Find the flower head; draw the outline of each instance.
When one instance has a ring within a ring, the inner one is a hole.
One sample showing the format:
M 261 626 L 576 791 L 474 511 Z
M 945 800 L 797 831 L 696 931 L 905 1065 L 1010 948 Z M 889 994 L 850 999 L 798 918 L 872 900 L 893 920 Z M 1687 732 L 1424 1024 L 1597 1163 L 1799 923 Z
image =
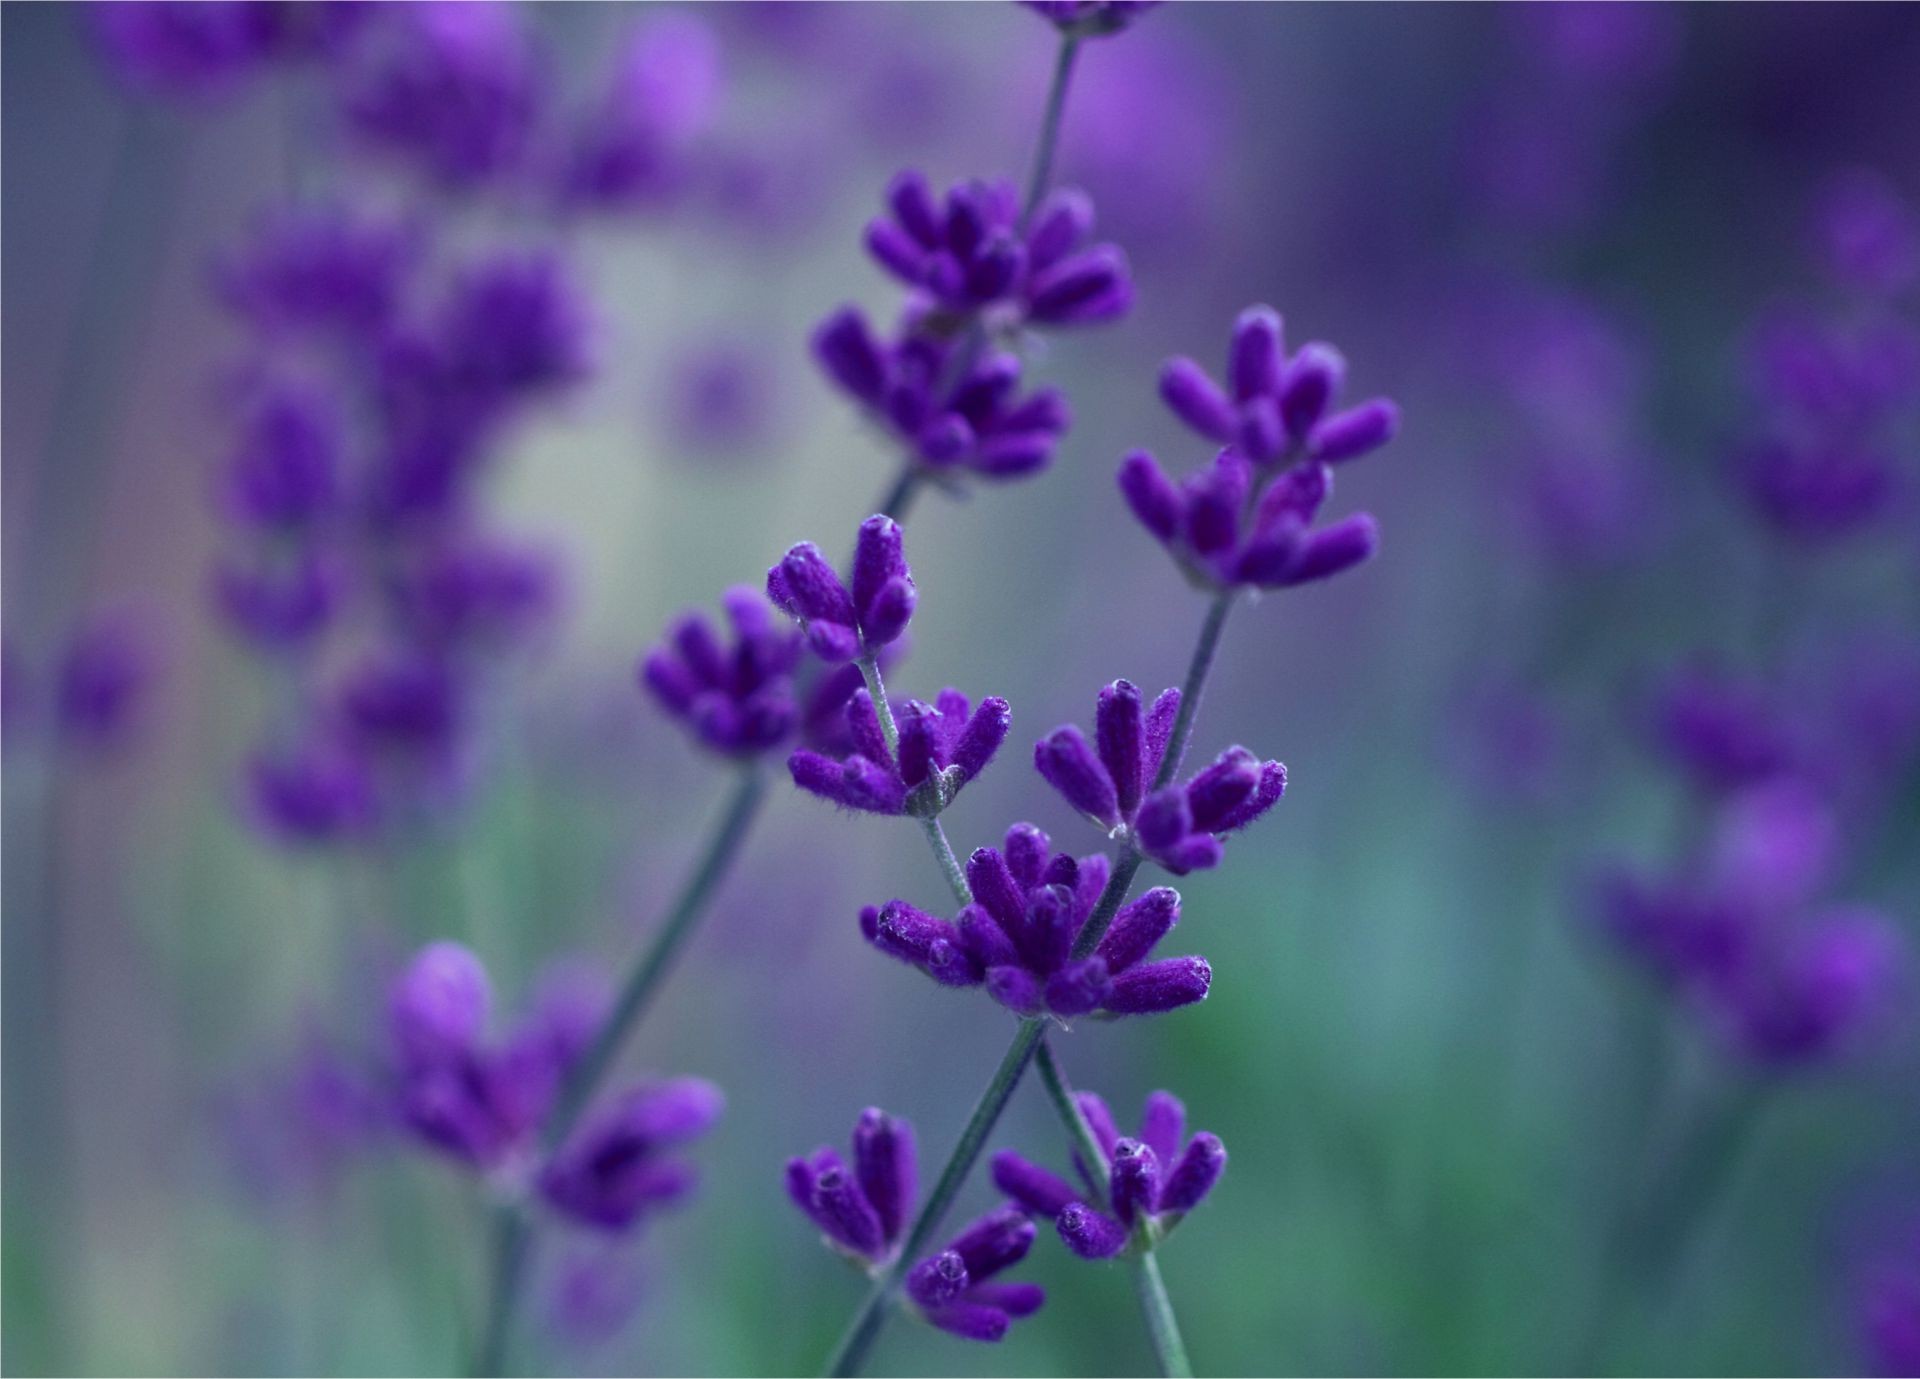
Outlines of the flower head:
M 878 513 L 862 523 L 857 538 L 849 588 L 813 543 L 797 544 L 768 572 L 766 590 L 773 603 L 801 622 L 809 645 L 823 660 L 837 662 L 869 656 L 905 632 L 918 598 L 904 554 L 902 530 L 894 520 Z
M 245 248 L 216 265 L 215 280 L 226 306 L 265 336 L 329 335 L 348 340 L 366 340 L 390 323 L 398 311 L 406 283 L 420 255 L 420 234 L 415 226 L 337 203 L 278 208 L 256 221 Z
M 1077 37 L 1110 35 L 1123 31 L 1148 12 L 1158 7 L 1162 0 L 1020 0 L 1024 7 L 1048 20 L 1064 33 Z
M 996 324 L 1066 326 L 1115 320 L 1131 307 L 1134 290 L 1126 257 L 1112 243 L 1086 244 L 1093 231 L 1093 206 L 1083 192 L 1056 189 L 1023 225 L 1018 192 L 1008 180 L 960 182 L 938 199 L 923 174 L 907 169 L 894 178 L 887 192 L 888 213 L 869 222 L 865 237 L 867 251 L 890 273 L 920 294 L 946 334 L 958 323 L 989 313 Z
M 226 559 L 214 568 L 213 595 L 217 609 L 238 637 L 251 645 L 270 650 L 307 646 L 333 622 L 346 581 L 343 563 L 327 550 L 294 551 L 289 557 L 246 560 Z
M 776 624 L 766 598 L 757 590 L 737 586 L 722 597 L 733 632 L 733 646 L 727 647 L 703 614 L 687 612 L 670 625 L 664 642 L 647 653 L 640 664 L 640 680 L 665 710 L 681 722 L 709 749 L 727 756 L 749 757 L 779 746 L 790 737 L 799 719 L 792 674 L 801 656 L 801 636 L 783 623 Z
M 1051 852 L 1048 836 L 1030 824 L 1016 824 L 1006 835 L 1004 849 L 980 848 L 967 861 L 966 875 L 974 900 L 952 921 L 930 915 L 899 899 L 861 910 L 860 923 L 865 938 L 884 953 L 918 968 L 944 986 L 984 986 L 997 1002 L 1021 1015 L 1049 1014 L 1064 1019 L 1096 1012 L 1112 1016 L 1158 1013 L 1202 1000 L 1210 987 L 1211 967 L 1203 957 L 1146 960 L 1154 947 L 1179 920 L 1180 897 L 1168 887 L 1151 890 L 1118 911 L 1092 954 L 1076 958 L 1071 950 L 1107 883 L 1110 865 L 1102 854 L 1079 859 Z
M 917 1196 L 917 1158 L 912 1125 L 875 1107 L 866 1109 L 854 1129 L 851 1165 L 830 1145 L 787 1162 L 785 1183 L 791 1199 L 819 1230 L 828 1245 L 874 1272 L 895 1260 L 914 1214 Z M 1039 1310 L 1045 1293 L 1037 1284 L 995 1282 L 996 1276 L 1025 1257 L 1036 1234 L 1025 1212 L 1004 1207 L 979 1219 L 951 1240 L 944 1249 L 916 1263 L 907 1273 L 906 1292 L 921 1316 L 932 1325 L 969 1340 L 1002 1340 L 1012 1321 Z
M 327 393 L 305 387 L 277 386 L 252 399 L 242 420 L 238 445 L 227 462 L 224 475 L 224 512 L 231 520 L 254 528 L 283 533 L 310 529 L 334 513 L 341 496 L 346 427 L 338 401 Z
M 286 748 L 260 751 L 247 764 L 244 780 L 244 812 L 263 835 L 290 846 L 325 846 L 367 835 L 379 821 L 378 800 L 373 772 L 364 757 L 337 740 L 319 736 Z
M 721 82 L 719 46 L 710 24 L 690 14 L 668 13 L 636 25 L 626 39 L 613 80 L 601 99 L 575 124 L 561 167 L 561 196 L 570 204 L 609 212 L 654 207 L 681 190 L 690 177 L 690 145 L 710 123 Z
M 1267 812 L 1284 795 L 1287 779 L 1285 767 L 1277 761 L 1262 761 L 1245 747 L 1231 747 L 1182 785 L 1171 784 L 1155 789 L 1180 703 L 1179 690 L 1167 689 L 1147 709 L 1136 686 L 1123 678 L 1102 689 L 1096 705 L 1096 747 L 1075 724 L 1063 726 L 1035 745 L 1035 767 L 1069 804 L 1111 833 L 1124 832 L 1140 851 L 1176 875 L 1213 867 L 1222 859 L 1221 837 L 1246 827 Z
M 1011 1151 L 1000 1151 L 992 1160 L 993 1181 L 1000 1190 L 1033 1215 L 1053 1220 L 1064 1244 L 1085 1259 L 1109 1259 L 1143 1238 L 1151 1249 L 1209 1194 L 1225 1169 L 1227 1154 L 1218 1136 L 1203 1131 L 1186 1138 L 1184 1105 L 1167 1091 L 1156 1091 L 1147 1097 L 1139 1138 L 1120 1137 L 1108 1106 L 1096 1093 L 1076 1092 L 1079 1109 L 1105 1157 L 1104 1173 L 1097 1174 L 1075 1154 L 1079 1188 Z
M 983 699 L 976 710 L 966 695 L 951 687 L 941 691 L 932 705 L 909 699 L 897 705 L 898 752 L 890 751 L 871 693 L 863 686 L 851 692 L 844 711 L 852 751 L 838 760 L 808 747 L 791 754 L 788 765 L 796 786 L 849 809 L 891 815 L 935 816 L 990 763 L 1010 730 L 1011 710 L 1006 700 L 993 695 Z
M 725 1106 L 721 1089 L 700 1078 L 682 1078 L 630 1088 L 601 1109 L 556 1153 L 541 1172 L 538 1186 L 549 1205 L 573 1220 L 604 1231 L 628 1231 L 650 1213 L 684 1200 L 698 1185 L 697 1168 L 668 1152 L 712 1129 Z
M 54 721 L 63 740 L 88 750 L 123 746 L 137 731 L 158 675 L 159 661 L 155 648 L 130 613 L 117 610 L 93 616 L 78 627 L 68 639 L 54 670 Z

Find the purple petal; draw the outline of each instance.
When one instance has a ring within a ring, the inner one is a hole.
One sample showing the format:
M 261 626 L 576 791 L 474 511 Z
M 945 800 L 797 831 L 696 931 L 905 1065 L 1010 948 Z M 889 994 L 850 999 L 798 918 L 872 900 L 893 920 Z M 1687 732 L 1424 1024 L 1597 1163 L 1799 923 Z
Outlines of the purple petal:
M 1121 1015 L 1160 1013 L 1202 1000 L 1208 994 L 1212 969 L 1203 957 L 1182 957 L 1137 965 L 1113 979 L 1112 989 L 1104 1008 L 1110 1013 Z

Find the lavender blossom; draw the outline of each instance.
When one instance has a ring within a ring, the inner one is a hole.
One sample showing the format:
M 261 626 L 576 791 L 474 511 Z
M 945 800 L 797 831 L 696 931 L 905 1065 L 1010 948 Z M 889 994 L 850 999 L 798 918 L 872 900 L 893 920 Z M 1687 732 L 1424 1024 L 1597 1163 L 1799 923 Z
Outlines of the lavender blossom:
M 63 742 L 88 751 L 123 747 L 137 734 L 160 668 L 156 650 L 128 612 L 114 611 L 92 616 L 73 630 L 55 665 L 53 689 L 55 726 Z
M 225 4 L 182 3 L 178 0 L 124 0 L 90 7 L 85 13 L 107 62 L 128 85 L 141 93 L 195 100 L 212 100 L 229 95 L 276 60 L 294 60 L 337 51 L 368 18 L 368 8 L 341 0 L 320 0 L 316 3 L 286 3 L 282 0 L 239 0 Z
M 851 1166 L 829 1145 L 787 1162 L 785 1180 L 790 1198 L 820 1231 L 826 1244 L 876 1274 L 894 1261 L 913 1218 L 917 1197 L 917 1158 L 912 1125 L 877 1108 L 867 1108 L 854 1130 Z M 906 1294 L 928 1323 L 967 1340 L 1001 1341 L 1013 1320 L 1031 1315 L 1044 1303 L 1044 1290 L 1034 1284 L 995 1282 L 995 1277 L 1025 1257 L 1035 1237 L 1034 1225 L 1022 1211 L 1002 1207 L 971 1224 L 938 1252 L 914 1264 L 906 1273 Z
M 1680 669 L 1656 690 L 1648 717 L 1656 746 L 1701 788 L 1712 791 L 1726 791 L 1761 782 L 1791 766 L 1798 756 L 1797 727 L 1761 684 L 1700 664 Z
M 991 1160 L 994 1185 L 1032 1215 L 1053 1220 L 1063 1242 L 1076 1254 L 1087 1259 L 1109 1259 L 1138 1242 L 1151 1249 L 1209 1194 L 1223 1173 L 1228 1155 L 1218 1137 L 1205 1131 L 1186 1138 L 1184 1105 L 1167 1091 L 1155 1091 L 1147 1099 L 1139 1138 L 1121 1138 L 1107 1104 L 1097 1094 L 1081 1091 L 1074 1096 L 1106 1159 L 1108 1189 L 1103 1195 L 1097 1178 L 1075 1153 L 1078 1187 L 1011 1151 L 1001 1151 Z
M 406 632 L 423 647 L 452 653 L 498 652 L 527 644 L 552 626 L 561 608 L 561 582 L 557 556 L 543 547 L 475 531 L 447 533 L 411 552 L 396 567 L 386 592 Z
M 218 610 L 236 635 L 251 646 L 268 651 L 305 648 L 328 628 L 338 610 L 347 580 L 343 564 L 332 552 L 307 549 L 282 559 L 224 560 L 214 568 L 213 595 Z
M 690 14 L 668 13 L 636 25 L 626 39 L 609 90 L 575 125 L 561 166 L 561 197 L 570 206 L 605 211 L 623 211 L 657 206 L 681 191 L 692 176 L 691 145 L 710 123 L 720 87 L 720 52 L 710 25 Z
M 246 249 L 216 265 L 215 283 L 227 307 L 267 338 L 312 334 L 350 341 L 370 340 L 396 317 L 407 280 L 420 255 L 421 237 L 416 226 L 337 203 L 282 207 L 256 220 Z
M 290 846 L 320 847 L 368 836 L 379 820 L 379 803 L 372 769 L 364 757 L 342 743 L 317 735 L 313 739 L 290 747 L 259 752 L 249 762 L 245 771 L 243 812 L 265 836 Z
M 1871 1372 L 1887 1376 L 1920 1375 L 1920 1222 L 1908 1221 L 1902 1231 L 1865 1261 L 1855 1280 L 1855 1317 L 1862 1342 L 1871 1362 Z
M 1104 36 L 1122 32 L 1148 12 L 1158 7 L 1162 0 L 1019 0 L 1023 6 L 1054 24 L 1063 34 L 1074 37 Z
M 1066 400 L 1056 389 L 1041 389 L 1019 397 L 1022 365 L 1016 354 L 992 353 L 955 372 L 958 344 L 906 328 L 895 342 L 877 339 L 861 312 L 846 306 L 818 327 L 812 339 L 813 354 L 829 377 L 907 448 L 917 465 L 933 476 L 964 470 L 984 479 L 1017 479 L 1044 469 L 1071 422 Z
M 1177 876 L 1219 865 L 1223 837 L 1250 825 L 1277 803 L 1286 789 L 1286 769 L 1279 761 L 1262 761 L 1244 747 L 1231 747 L 1184 784 L 1154 789 L 1180 703 L 1179 691 L 1169 688 L 1144 711 L 1140 692 L 1130 681 L 1117 680 L 1100 691 L 1096 711 L 1097 749 L 1076 725 L 1063 726 L 1035 745 L 1035 768 L 1076 809 L 1114 836 L 1124 836 L 1140 851 Z
M 1378 397 L 1344 410 L 1334 411 L 1346 375 L 1346 361 L 1337 349 L 1322 342 L 1308 342 L 1289 358 L 1285 350 L 1282 318 L 1272 307 L 1257 305 L 1243 311 L 1235 324 L 1229 356 L 1227 388 L 1220 387 L 1191 359 L 1179 356 L 1166 362 L 1160 378 L 1160 394 L 1170 409 L 1196 433 L 1221 445 L 1231 445 L 1257 466 L 1306 460 L 1335 464 L 1358 458 L 1388 443 L 1399 429 L 1400 411 L 1391 401 Z
M 936 816 L 990 763 L 1010 730 L 1011 710 L 1006 700 L 992 695 L 983 699 L 976 710 L 966 695 L 950 687 L 941 691 L 932 705 L 909 699 L 896 705 L 899 739 L 897 755 L 889 750 L 871 693 L 863 686 L 852 692 L 844 710 L 852 752 L 837 760 L 807 747 L 792 753 L 787 764 L 796 786 L 848 809 L 890 815 Z
M 753 757 L 785 743 L 800 719 L 792 675 L 803 649 L 801 636 L 786 625 L 776 625 L 766 598 L 757 590 L 737 586 L 722 597 L 733 632 L 733 646 L 725 646 L 704 615 L 687 612 L 669 626 L 665 641 L 642 658 L 639 678 L 660 705 L 711 750 L 726 756 Z
M 1169 888 L 1154 888 L 1120 909 L 1093 954 L 1076 960 L 1070 952 L 1109 877 L 1109 861 L 1099 853 L 1080 859 L 1050 853 L 1050 839 L 1032 824 L 1016 824 L 1006 834 L 1004 850 L 981 847 L 970 856 L 965 872 L 975 899 L 952 921 L 932 916 L 899 899 L 860 911 L 863 936 L 883 953 L 916 967 L 943 986 L 984 986 L 995 1001 L 1022 1016 L 1048 1014 L 1064 1020 L 1096 1011 L 1111 1016 L 1159 1013 L 1205 999 L 1211 982 L 1211 967 L 1203 957 L 1145 960 L 1179 918 L 1180 896 Z
M 223 475 L 223 510 L 231 521 L 275 533 L 295 533 L 313 528 L 335 512 L 343 491 L 345 424 L 339 402 L 327 393 L 308 387 L 282 386 L 270 388 L 249 402 L 240 427 L 240 439 Z
M 1831 275 L 1841 283 L 1875 296 L 1893 297 L 1920 280 L 1920 221 L 1887 179 L 1870 169 L 1853 169 L 1833 179 L 1824 189 L 1813 220 L 1816 245 Z
M 802 623 L 809 646 L 825 661 L 837 662 L 870 656 L 905 632 L 918 598 L 904 554 L 901 527 L 891 518 L 877 514 L 862 523 L 857 538 L 849 589 L 813 543 L 797 544 L 768 572 L 766 590 L 772 602 Z
M 939 200 L 921 172 L 906 169 L 887 188 L 888 214 L 870 221 L 864 238 L 869 254 L 889 272 L 925 298 L 942 334 L 984 314 L 995 324 L 1067 326 L 1111 321 L 1132 307 L 1133 285 L 1125 255 L 1112 243 L 1085 245 L 1093 230 L 1093 204 L 1082 192 L 1056 189 L 1023 225 L 1018 194 L 1009 180 L 958 182 Z
M 697 1187 L 697 1171 L 691 1163 L 666 1153 L 712 1129 L 724 1107 L 724 1097 L 715 1085 L 694 1077 L 631 1088 L 599 1111 L 554 1156 L 539 1176 L 541 1195 L 555 1210 L 585 1225 L 611 1232 L 629 1231 L 651 1213 L 684 1200 Z

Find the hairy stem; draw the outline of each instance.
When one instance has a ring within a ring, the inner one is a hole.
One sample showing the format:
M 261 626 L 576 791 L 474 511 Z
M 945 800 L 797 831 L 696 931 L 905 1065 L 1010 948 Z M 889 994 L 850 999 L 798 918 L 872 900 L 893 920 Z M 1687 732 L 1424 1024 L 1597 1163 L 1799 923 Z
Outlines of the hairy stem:
M 1103 1202 L 1110 1196 L 1110 1166 L 1074 1095 L 1049 1041 L 1043 1041 L 1036 1055 L 1036 1064 L 1044 1087 L 1088 1172 L 1093 1178 Z
M 1080 40 L 1077 36 L 1063 34 L 1057 56 L 1022 212 L 1022 224 L 1029 220 L 1047 189 L 1057 148 L 1065 101 Z
M 1170 735 L 1168 745 L 1152 787 L 1157 790 L 1169 784 L 1178 772 L 1190 736 L 1204 686 L 1209 675 L 1226 620 L 1238 591 L 1227 589 L 1217 594 L 1210 605 L 1193 652 L 1182 688 L 1182 696 Z
M 973 896 L 963 868 L 956 855 L 937 817 L 922 820 L 922 827 L 958 904 L 963 907 L 973 902 Z
M 1161 1373 L 1171 1379 L 1189 1379 L 1193 1373 L 1183 1338 L 1159 1269 L 1156 1252 L 1147 1249 L 1136 1254 L 1133 1259 L 1137 1290 L 1154 1349 L 1160 1363 Z
M 874 706 L 888 750 L 898 761 L 898 729 L 877 661 L 873 654 L 860 658 L 857 663 Z

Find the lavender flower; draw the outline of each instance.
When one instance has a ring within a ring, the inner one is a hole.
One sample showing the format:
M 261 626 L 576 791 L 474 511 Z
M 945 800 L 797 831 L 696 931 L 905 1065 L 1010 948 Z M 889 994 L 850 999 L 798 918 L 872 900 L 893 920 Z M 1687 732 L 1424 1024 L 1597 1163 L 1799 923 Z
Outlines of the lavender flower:
M 912 1125 L 877 1108 L 867 1108 L 854 1129 L 851 1167 L 833 1147 L 823 1146 L 810 1155 L 789 1160 L 785 1175 L 788 1195 L 821 1232 L 827 1245 L 875 1273 L 894 1261 L 913 1217 L 917 1196 L 917 1158 Z M 1025 1257 L 1036 1233 L 1025 1213 L 1004 1207 L 979 1219 L 951 1240 L 944 1249 L 918 1262 L 906 1274 L 906 1292 L 922 1317 L 932 1325 L 968 1340 L 1002 1340 L 1012 1321 L 1033 1314 L 1044 1303 L 1044 1291 L 1036 1284 L 994 1282 L 995 1277 Z
M 861 910 L 860 926 L 868 941 L 887 954 L 920 969 L 943 986 L 984 986 L 997 1002 L 1023 1016 L 1047 1013 L 1063 1020 L 1096 1011 L 1112 1016 L 1159 1013 L 1204 999 L 1210 986 L 1211 968 L 1203 957 L 1144 960 L 1179 918 L 1180 896 L 1169 888 L 1154 888 L 1119 910 L 1093 954 L 1077 960 L 1070 955 L 1073 944 L 1109 879 L 1109 861 L 1098 853 L 1079 860 L 1051 853 L 1048 836 L 1030 824 L 1016 824 L 1006 834 L 1004 849 L 978 848 L 965 869 L 975 899 L 953 922 L 932 916 L 899 899 Z
M 689 146 L 710 122 L 720 86 L 720 53 L 713 31 L 706 22 L 689 14 L 669 13 L 635 26 L 626 39 L 612 83 L 603 97 L 575 126 L 562 166 L 562 198 L 570 205 L 608 212 L 656 206 L 680 191 L 692 175 Z
M 54 668 L 54 721 L 62 741 L 85 750 L 100 750 L 125 746 L 136 733 L 160 668 L 155 649 L 127 611 L 94 615 L 71 634 Z
M 1242 746 L 1229 748 L 1186 783 L 1153 790 L 1181 702 L 1178 690 L 1168 689 L 1144 712 L 1139 689 L 1123 678 L 1102 689 L 1096 707 L 1097 750 L 1076 725 L 1063 726 L 1035 745 L 1035 768 L 1075 808 L 1113 835 L 1126 837 L 1140 851 L 1177 876 L 1219 865 L 1223 836 L 1250 825 L 1278 802 L 1286 788 L 1286 768 L 1276 760 L 1263 762 Z
M 630 1088 L 590 1119 L 543 1169 L 538 1183 L 544 1199 L 556 1210 L 578 1222 L 604 1231 L 623 1232 L 631 1229 L 651 1213 L 684 1200 L 697 1186 L 697 1171 L 689 1161 L 668 1156 L 667 1152 L 710 1131 L 724 1109 L 724 1098 L 717 1086 L 696 1077 Z
M 1862 1268 L 1856 1281 L 1855 1313 L 1859 1330 L 1875 1374 L 1898 1376 L 1920 1374 L 1920 1223 L 1908 1222 L 1901 1236 L 1875 1252 Z
M 378 797 L 372 771 L 363 756 L 339 742 L 317 735 L 291 747 L 257 753 L 246 766 L 244 812 L 264 835 L 289 846 L 325 846 L 366 836 L 379 819 Z
M 708 748 L 725 756 L 752 757 L 783 744 L 793 732 L 799 719 L 792 674 L 801 654 L 801 636 L 786 625 L 776 625 L 766 598 L 757 590 L 737 586 L 722 597 L 733 631 L 733 647 L 724 646 L 710 622 L 699 613 L 686 613 L 670 625 L 664 643 L 645 654 L 640 666 L 640 681 L 669 714 L 679 720 Z
M 398 311 L 406 282 L 419 257 L 421 236 L 412 224 L 361 211 L 345 204 L 327 203 L 280 208 L 256 220 L 248 247 L 215 267 L 216 285 L 227 307 L 268 338 L 317 333 L 355 342 L 371 338 L 392 321 Z
M 1104 36 L 1124 31 L 1146 13 L 1158 7 L 1162 0 L 1019 0 L 1023 6 L 1051 22 L 1064 34 L 1074 37 Z
M 1677 671 L 1655 692 L 1649 722 L 1656 746 L 1700 787 L 1712 791 L 1725 791 L 1758 783 L 1786 769 L 1797 757 L 1795 727 L 1761 684 L 1700 664 Z
M 330 551 L 311 550 L 295 552 L 289 559 L 224 560 L 215 567 L 212 592 L 219 611 L 236 635 L 250 645 L 267 650 L 297 649 L 308 645 L 330 625 L 338 609 L 346 581 L 344 566 Z
M 1084 193 L 1064 188 L 1051 193 L 1023 226 L 1018 194 L 1011 181 L 958 182 L 939 200 L 921 172 L 907 169 L 896 176 L 887 190 L 888 214 L 870 221 L 864 238 L 869 254 L 895 277 L 924 296 L 944 333 L 985 313 L 995 328 L 1007 325 L 1069 326 L 1114 320 L 1132 307 L 1133 285 L 1125 256 L 1112 244 L 1085 245 L 1093 229 L 1093 206 Z
M 182 3 L 178 0 L 123 0 L 91 7 L 85 12 L 105 57 L 125 83 L 142 93 L 198 100 L 226 97 L 273 61 L 297 59 L 336 51 L 369 15 L 366 7 L 343 0 L 320 0 L 316 3 L 286 3 L 282 0 L 239 0 L 225 4 Z
M 1084 1191 L 1011 1151 L 1001 1151 L 991 1160 L 994 1184 L 1029 1213 L 1053 1220 L 1063 1242 L 1076 1254 L 1088 1259 L 1110 1259 L 1138 1241 L 1151 1249 L 1209 1194 L 1224 1170 L 1228 1156 L 1218 1137 L 1205 1131 L 1185 1137 L 1185 1106 L 1167 1091 L 1156 1091 L 1147 1097 L 1139 1139 L 1120 1137 L 1107 1104 L 1097 1094 L 1081 1091 L 1074 1097 L 1106 1160 L 1108 1191 L 1103 1195 L 1090 1168 L 1075 1155 L 1076 1166 Z
M 1333 411 L 1345 378 L 1346 361 L 1336 348 L 1321 342 L 1308 342 L 1289 358 L 1285 351 L 1282 318 L 1271 306 L 1257 305 L 1244 310 L 1236 322 L 1229 355 L 1228 388 L 1222 389 L 1190 357 L 1168 359 L 1160 378 L 1160 394 L 1170 409 L 1196 433 L 1221 445 L 1232 445 L 1257 466 L 1307 459 L 1333 464 L 1357 458 L 1388 443 L 1398 430 L 1400 415 L 1396 404 L 1379 397 L 1342 411 Z
M 1816 244 L 1831 274 L 1841 283 L 1877 296 L 1895 296 L 1920 278 L 1920 221 L 1887 179 L 1870 169 L 1855 169 L 1834 178 L 1824 190 L 1816 211 L 1814 228 Z
M 857 537 L 850 590 L 812 542 L 796 545 L 768 572 L 766 588 L 772 602 L 801 622 L 809 645 L 824 661 L 839 662 L 869 656 L 904 633 L 918 598 L 904 554 L 901 528 L 892 518 L 876 514 L 862 523 Z
M 561 607 L 561 582 L 557 559 L 552 552 L 527 543 L 474 531 L 448 533 L 410 553 L 394 572 L 386 593 L 407 633 L 423 647 L 452 652 L 497 652 L 526 644 L 552 625 Z
M 310 387 L 276 386 L 251 400 L 241 424 L 239 443 L 226 465 L 223 510 L 232 521 L 279 534 L 311 529 L 335 511 L 341 496 L 345 425 L 339 402 L 327 393 Z
M 355 741 L 369 751 L 415 760 L 441 758 L 451 750 L 467 725 L 467 686 L 447 660 L 410 649 L 393 649 L 369 656 L 352 669 L 340 687 L 338 699 L 341 720 Z
M 950 687 L 941 691 L 933 705 L 910 699 L 897 705 L 899 744 L 897 756 L 888 747 L 873 698 L 864 686 L 852 692 L 844 711 L 852 752 L 837 760 L 807 747 L 789 756 L 789 770 L 797 786 L 849 809 L 888 815 L 936 816 L 990 763 L 1010 730 L 1011 712 L 1007 700 L 989 695 L 975 710 L 966 695 Z
M 1769 525 L 1787 536 L 1810 543 L 1828 542 L 1855 534 L 1886 515 L 1900 496 L 1899 472 L 1892 456 L 1877 449 L 1846 446 L 1808 446 L 1775 438 L 1749 446 L 1734 457 L 1735 474 L 1752 506 Z
M 1023 477 L 1045 468 L 1071 422 L 1065 398 L 1050 387 L 1019 397 L 1022 364 L 1016 354 L 992 353 L 956 373 L 953 363 L 958 344 L 906 328 L 897 341 L 881 342 L 858 310 L 846 306 L 817 328 L 811 345 L 816 358 L 832 380 L 905 446 L 925 473 L 940 475 L 963 469 L 986 480 Z

